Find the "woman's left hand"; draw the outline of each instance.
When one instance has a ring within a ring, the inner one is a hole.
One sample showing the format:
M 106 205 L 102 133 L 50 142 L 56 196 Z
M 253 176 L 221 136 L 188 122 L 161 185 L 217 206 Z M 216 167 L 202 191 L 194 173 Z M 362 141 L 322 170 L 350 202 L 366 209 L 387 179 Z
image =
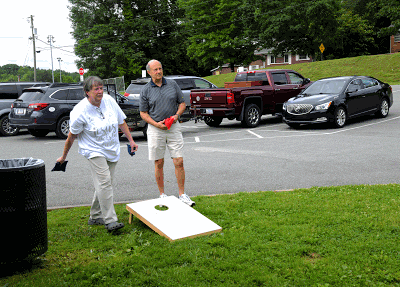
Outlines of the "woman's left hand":
M 131 143 L 130 144 L 132 152 L 136 152 L 138 150 L 138 146 L 133 140 L 129 142 Z

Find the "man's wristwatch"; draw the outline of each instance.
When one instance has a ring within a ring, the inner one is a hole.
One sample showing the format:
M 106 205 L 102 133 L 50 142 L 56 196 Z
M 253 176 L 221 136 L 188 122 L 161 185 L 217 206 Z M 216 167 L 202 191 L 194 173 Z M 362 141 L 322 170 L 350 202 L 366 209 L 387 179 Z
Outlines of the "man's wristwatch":
M 180 115 L 179 114 L 175 114 L 178 116 L 177 122 L 178 120 L 180 123 L 181 118 L 180 120 Z

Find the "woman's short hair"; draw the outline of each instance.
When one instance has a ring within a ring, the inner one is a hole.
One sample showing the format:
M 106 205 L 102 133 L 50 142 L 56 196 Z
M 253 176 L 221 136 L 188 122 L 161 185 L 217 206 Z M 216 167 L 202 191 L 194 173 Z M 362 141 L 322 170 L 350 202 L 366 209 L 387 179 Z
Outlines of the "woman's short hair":
M 96 76 L 90 76 L 84 81 L 84 85 L 83 87 L 85 94 L 90 91 L 93 87 L 94 86 L 103 85 L 103 80 L 100 78 Z

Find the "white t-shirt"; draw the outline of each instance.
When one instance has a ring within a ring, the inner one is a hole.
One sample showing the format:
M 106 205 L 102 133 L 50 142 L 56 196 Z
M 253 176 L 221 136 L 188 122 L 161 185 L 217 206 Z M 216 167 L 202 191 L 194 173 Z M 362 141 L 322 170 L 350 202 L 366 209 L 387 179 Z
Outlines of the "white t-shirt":
M 99 156 L 104 156 L 109 162 L 115 162 L 119 160 L 120 154 L 120 145 L 118 131 L 119 125 L 123 123 L 126 117 L 124 113 L 116 102 L 111 96 L 104 94 L 99 108 L 98 108 L 90 103 L 87 98 L 80 101 L 73 109 L 70 114 L 70 130 L 72 134 L 78 134 L 79 153 L 88 159 Z

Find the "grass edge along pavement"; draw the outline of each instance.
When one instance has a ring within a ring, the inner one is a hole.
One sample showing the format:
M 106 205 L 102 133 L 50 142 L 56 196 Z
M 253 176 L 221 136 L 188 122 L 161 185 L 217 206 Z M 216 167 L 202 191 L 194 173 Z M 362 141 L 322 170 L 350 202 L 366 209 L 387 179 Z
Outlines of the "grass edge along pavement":
M 106 232 L 103 226 L 87 226 L 89 207 L 55 210 L 48 212 L 49 250 L 28 270 L 19 269 L 20 273 L 0 278 L 0 286 L 212 286 L 400 286 L 400 246 L 398 242 L 400 231 L 399 221 L 400 184 L 326 187 L 317 187 L 281 192 L 265 191 L 227 195 L 197 196 L 195 209 L 223 227 L 223 231 L 217 234 L 172 242 L 158 235 L 135 217 L 132 225 L 127 224 L 128 214 L 124 204 L 116 206 L 117 215 L 126 225 L 117 235 Z
M 388 54 L 364 56 L 345 58 L 340 59 L 319 61 L 288 65 L 284 65 L 269 67 L 266 69 L 291 69 L 300 73 L 305 77 L 315 81 L 319 79 L 328 77 L 345 76 L 361 75 L 374 77 L 382 81 L 392 85 L 400 85 L 400 75 L 399 71 L 400 63 L 400 53 L 395 53 L 393 54 Z M 203 77 L 219 87 L 224 87 L 224 83 L 233 81 L 237 73 L 230 73 Z

